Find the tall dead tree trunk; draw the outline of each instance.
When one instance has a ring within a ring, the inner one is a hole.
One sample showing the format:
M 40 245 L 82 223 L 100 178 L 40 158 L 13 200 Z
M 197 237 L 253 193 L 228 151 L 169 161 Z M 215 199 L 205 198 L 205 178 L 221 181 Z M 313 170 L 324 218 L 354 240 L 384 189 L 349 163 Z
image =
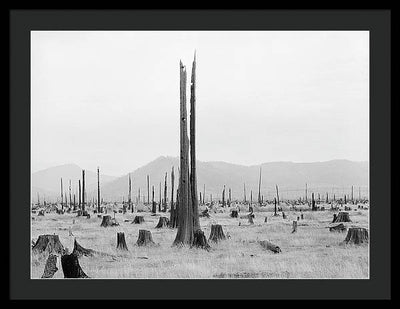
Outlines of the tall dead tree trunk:
M 63 186 L 62 177 L 61 180 L 61 204 L 62 210 L 64 208 L 63 201 Z
M 261 204 L 261 176 L 262 178 L 261 173 L 261 165 L 260 167 L 259 179 L 258 188 L 258 202 L 260 206 Z
M 166 212 L 167 210 L 167 173 L 165 173 L 164 191 L 164 197 L 163 212 Z
M 174 203 L 174 167 L 172 167 L 171 176 L 171 196 L 170 211 L 170 215 L 169 226 L 172 228 L 176 227 L 175 224 L 175 211 L 176 211 Z
M 100 189 L 100 181 L 99 170 L 99 166 L 97 169 L 97 212 L 100 213 L 101 211 L 101 206 Z
M 154 200 L 154 186 L 152 186 L 152 213 L 155 214 L 157 210 L 157 206 Z
M 186 94 L 186 93 L 186 69 L 180 60 L 180 168 L 179 191 L 178 229 L 173 245 L 192 245 L 194 235 L 193 218 L 193 209 L 191 201 L 192 200 L 190 192 L 189 175 L 188 145 L 187 126 Z
M 162 208 L 161 210 L 162 201 L 162 197 L 161 190 L 162 192 L 161 187 L 161 181 L 159 184 L 159 198 L 158 211 L 161 212 Z
M 246 203 L 246 187 L 244 182 L 244 203 Z
M 205 205 L 205 183 L 203 186 L 203 197 L 202 204 Z
M 148 195 L 147 200 L 147 204 L 150 204 L 150 186 L 149 179 L 149 175 L 147 175 L 147 191 Z
M 72 204 L 71 189 L 71 180 L 69 180 L 69 206 L 70 210 L 72 208 Z
M 82 206 L 81 203 L 81 180 L 79 180 L 78 183 L 79 183 L 78 190 L 79 191 L 78 194 L 79 192 L 78 196 L 79 202 L 78 207 L 80 210 Z
M 276 185 L 276 190 L 277 200 L 277 204 L 280 205 L 279 192 L 278 185 Z
M 82 170 L 82 212 L 85 212 L 85 170 Z
M 198 198 L 197 181 L 196 158 L 196 59 L 194 55 L 194 59 L 192 65 L 191 84 L 190 91 L 191 89 L 190 104 L 190 189 L 192 206 L 193 226 L 194 232 L 200 230 L 199 214 L 198 207 Z
M 224 185 L 222 193 L 222 207 L 225 207 L 225 185 Z
M 128 209 L 132 211 L 133 212 L 132 202 L 131 197 L 131 176 L 129 172 L 128 177 Z

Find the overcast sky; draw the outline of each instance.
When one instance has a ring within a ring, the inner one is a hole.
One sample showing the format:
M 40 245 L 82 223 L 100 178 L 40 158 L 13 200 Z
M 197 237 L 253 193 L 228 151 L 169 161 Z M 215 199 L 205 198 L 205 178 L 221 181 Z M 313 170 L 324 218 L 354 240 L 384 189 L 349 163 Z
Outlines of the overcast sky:
M 197 54 L 197 159 L 204 161 L 221 161 L 249 165 L 275 161 L 309 162 L 342 159 L 369 161 L 369 31 L 142 31 L 32 31 L 31 36 L 31 158 L 33 172 L 60 164 L 75 163 L 86 169 L 95 170 L 98 165 L 103 173 L 116 176 L 127 173 L 160 156 L 179 156 L 179 61 L 181 58 L 190 73 L 194 50 Z

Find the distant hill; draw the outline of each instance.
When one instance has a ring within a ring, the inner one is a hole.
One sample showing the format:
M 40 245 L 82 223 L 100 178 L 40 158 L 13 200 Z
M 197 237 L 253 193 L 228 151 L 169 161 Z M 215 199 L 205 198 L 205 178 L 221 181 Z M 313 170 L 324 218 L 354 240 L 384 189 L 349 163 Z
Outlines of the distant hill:
M 64 192 L 68 192 L 69 184 L 69 180 L 71 180 L 71 191 L 74 192 L 74 191 L 78 192 L 78 180 L 82 178 L 82 168 L 75 164 L 65 164 L 36 172 L 32 174 L 31 182 L 32 184 L 31 194 L 34 201 L 37 201 L 37 194 L 51 198 L 60 196 L 61 187 L 60 183 L 60 179 L 63 178 L 63 188 Z M 97 183 L 97 172 L 85 170 L 85 177 L 86 187 L 88 191 L 95 188 Z M 117 177 L 99 174 L 102 184 L 115 180 Z
M 281 198 L 304 197 L 305 186 L 307 182 L 309 195 L 313 192 L 319 193 L 324 197 L 326 193 L 331 194 L 335 193 L 338 197 L 344 194 L 350 194 L 352 184 L 354 188 L 354 196 L 357 197 L 360 189 L 361 195 L 367 195 L 369 176 L 369 162 L 356 162 L 345 160 L 332 160 L 332 161 L 308 163 L 278 162 L 265 163 L 260 165 L 247 166 L 221 162 L 197 162 L 198 193 L 203 192 L 203 187 L 205 183 L 206 199 L 210 199 L 210 194 L 215 198 L 220 198 L 222 193 L 223 185 L 226 185 L 226 194 L 228 194 L 228 188 L 231 188 L 232 198 L 242 199 L 244 194 L 244 182 L 246 186 L 247 199 L 250 199 L 250 194 L 252 190 L 254 202 L 257 198 L 258 190 L 259 169 L 261 165 L 262 171 L 261 193 L 267 199 L 272 199 L 275 194 L 275 185 L 278 185 Z M 160 157 L 131 173 L 132 181 L 132 196 L 134 200 L 138 193 L 138 187 L 141 191 L 141 196 L 147 200 L 147 175 L 150 175 L 150 185 L 155 187 L 155 200 L 158 201 L 160 181 L 163 191 L 165 173 L 167 172 L 168 198 L 170 197 L 170 173 L 173 165 L 175 169 L 175 190 L 178 183 L 178 175 L 179 157 Z M 128 191 L 128 174 L 102 185 L 102 195 L 105 199 L 116 200 L 127 199 Z M 151 186 L 150 188 L 150 200 L 151 198 Z

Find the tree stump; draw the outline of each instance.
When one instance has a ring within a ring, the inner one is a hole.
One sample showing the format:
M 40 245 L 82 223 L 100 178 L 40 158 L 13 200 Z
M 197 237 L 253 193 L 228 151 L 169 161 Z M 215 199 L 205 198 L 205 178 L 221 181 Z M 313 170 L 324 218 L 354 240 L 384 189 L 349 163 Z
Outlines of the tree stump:
M 116 220 L 115 218 L 111 218 L 111 216 L 109 215 L 105 215 L 107 216 L 103 216 L 101 225 L 100 226 L 102 227 L 117 226 L 119 225 Z
M 211 248 L 209 244 L 208 243 L 203 231 L 202 230 L 198 230 L 194 232 L 193 243 L 192 242 L 191 248 L 194 247 L 204 249 L 208 251 Z
M 254 224 L 254 221 L 253 220 L 255 216 L 253 212 L 252 212 L 247 215 L 249 224 Z
M 155 245 L 155 244 L 152 238 L 151 232 L 148 230 L 139 230 L 139 234 L 138 239 L 136 243 L 139 246 Z
M 303 221 L 304 217 L 304 216 L 305 215 L 301 214 L 301 218 Z
M 221 240 L 225 240 L 226 238 L 225 236 L 221 225 L 217 224 L 218 225 L 212 225 L 211 228 L 211 232 L 209 237 L 209 241 L 218 242 Z
M 144 222 L 144 220 L 143 216 L 135 216 L 134 220 L 131 222 L 134 224 L 140 224 Z
M 161 217 L 160 216 L 159 221 L 155 228 L 161 228 L 168 227 L 169 223 L 169 219 L 166 217 Z
M 283 219 L 286 219 L 287 217 L 285 213 L 283 211 L 282 214 Z
M 280 253 L 281 251 L 280 247 L 270 242 L 265 240 L 266 241 L 259 241 L 260 245 L 265 249 L 269 250 L 275 253 Z
M 341 223 L 335 226 L 329 227 L 329 231 L 332 232 L 342 232 L 346 230 L 346 227 L 342 224 L 344 223 Z
M 40 210 L 38 213 L 38 216 L 44 216 L 44 210 Z
M 265 217 L 264 222 L 265 223 L 267 223 L 268 219 L 269 218 Z
M 117 235 L 117 249 L 121 250 L 128 251 L 128 248 L 126 244 L 125 237 L 124 233 L 122 232 L 118 232 Z
M 292 233 L 293 233 L 297 232 L 297 221 L 293 221 L 293 228 Z
M 230 216 L 230 217 L 234 218 L 238 218 L 238 211 L 236 210 L 232 210 Z
M 335 214 L 332 222 L 333 223 L 348 222 L 352 222 L 351 221 L 349 217 L 349 213 L 347 212 L 339 212 L 339 213 L 336 217 Z
M 40 235 L 33 248 L 32 247 L 32 252 L 37 253 L 52 253 L 63 254 L 64 252 L 64 248 L 59 239 L 59 235 Z
M 96 253 L 95 251 L 91 249 L 87 249 L 81 246 L 76 240 L 76 237 L 74 240 L 74 246 L 72 254 L 76 255 L 78 258 L 82 256 L 90 257 L 94 255 Z
M 54 275 L 58 270 L 57 265 L 56 267 L 57 261 L 57 256 L 53 254 L 50 254 L 47 259 L 45 266 L 43 276 L 42 274 L 41 278 L 52 278 Z
M 353 228 L 349 228 L 347 235 L 344 241 L 347 244 L 351 243 L 352 244 L 356 244 L 368 243 L 369 239 L 368 232 L 368 230 L 364 228 L 351 227 Z
M 78 259 L 78 258 L 75 254 L 71 253 L 70 255 L 66 254 L 61 256 L 61 262 L 64 275 L 64 278 L 89 278 L 84 272 L 80 266 Z

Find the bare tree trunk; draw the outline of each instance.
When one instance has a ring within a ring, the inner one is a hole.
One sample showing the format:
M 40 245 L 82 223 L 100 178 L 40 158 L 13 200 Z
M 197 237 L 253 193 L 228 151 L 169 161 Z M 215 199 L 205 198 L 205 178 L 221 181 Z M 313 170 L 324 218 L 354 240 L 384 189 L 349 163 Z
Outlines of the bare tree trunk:
M 244 182 L 244 203 L 246 203 L 246 187 Z
M 152 213 L 153 213 L 155 214 L 157 210 L 157 209 L 156 205 L 157 206 L 154 200 L 154 186 L 152 186 Z
M 71 191 L 71 180 L 69 180 L 69 208 L 71 209 L 72 208 L 72 204 Z
M 165 173 L 164 191 L 164 197 L 163 212 L 166 212 L 167 210 L 167 173 Z
M 82 170 L 82 212 L 86 211 L 85 210 L 85 170 Z
M 61 204 L 62 210 L 64 208 L 63 201 L 63 186 L 62 177 L 61 180 Z
M 97 210 L 99 214 L 101 211 L 101 206 L 100 189 L 100 181 L 99 170 L 99 166 L 97 169 Z
M 276 187 L 277 200 L 278 206 L 280 203 L 279 196 L 279 192 L 277 184 Z
M 192 213 L 193 209 L 191 203 L 191 197 L 189 193 L 189 176 L 188 153 L 187 121 L 186 100 L 186 69 L 180 61 L 180 169 L 179 192 L 178 228 L 177 234 L 173 244 L 176 245 L 191 245 L 193 240 L 194 233 L 193 228 L 193 220 Z
M 150 188 L 149 179 L 149 175 L 147 175 L 147 191 L 148 195 L 147 202 L 149 205 L 150 201 Z
M 128 209 L 130 209 L 133 213 L 133 210 L 131 198 L 131 176 L 129 172 L 128 179 Z
M 79 180 L 78 182 L 79 184 L 79 188 L 78 186 L 79 192 L 79 197 L 78 195 L 79 202 L 79 206 L 78 204 L 79 207 L 77 208 L 81 209 L 82 204 L 81 206 L 81 180 Z
M 260 168 L 259 178 L 258 191 L 258 202 L 261 206 L 261 176 L 262 178 L 261 173 L 261 165 Z
M 222 192 L 222 207 L 225 207 L 225 184 Z

